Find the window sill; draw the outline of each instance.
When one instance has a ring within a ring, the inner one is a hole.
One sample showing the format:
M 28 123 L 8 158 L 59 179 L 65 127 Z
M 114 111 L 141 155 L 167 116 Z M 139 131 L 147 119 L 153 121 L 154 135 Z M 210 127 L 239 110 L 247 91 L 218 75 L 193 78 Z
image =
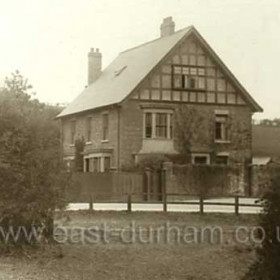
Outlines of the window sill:
M 93 144 L 92 143 L 91 141 L 88 141 L 84 144 L 89 145 Z
M 74 147 L 76 145 L 72 144 L 69 144 L 69 147 Z
M 196 92 L 206 92 L 206 89 L 192 88 L 174 88 L 173 86 L 172 90 L 177 91 L 181 91 Z
M 108 138 L 107 140 L 101 140 L 101 143 L 108 143 L 109 142 Z
M 149 140 L 154 141 L 173 141 L 173 138 L 145 138 L 144 136 L 143 140 L 146 141 L 146 140 L 149 141 Z
M 229 144 L 232 142 L 229 140 L 215 140 L 215 143 L 222 144 Z

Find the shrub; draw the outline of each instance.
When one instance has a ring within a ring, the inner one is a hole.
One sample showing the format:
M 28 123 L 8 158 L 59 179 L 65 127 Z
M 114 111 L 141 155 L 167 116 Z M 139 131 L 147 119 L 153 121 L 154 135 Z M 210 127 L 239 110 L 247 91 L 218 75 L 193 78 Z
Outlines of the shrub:
M 0 93 L 0 190 L 1 194 L 0 199 L 0 225 L 2 230 L 7 231 L 12 227 L 15 232 L 22 227 L 29 232 L 34 227 L 39 228 L 44 228 L 43 234 L 49 238 L 52 236 L 53 218 L 55 210 L 65 206 L 64 193 L 68 181 L 69 173 L 64 172 L 64 167 L 60 155 L 60 138 L 59 125 L 54 119 L 61 109 L 58 107 L 45 105 L 30 96 L 29 91 L 32 87 L 28 85 L 27 80 L 22 77 L 18 71 L 12 77 L 6 80 L 6 86 Z M 12 240 L 18 243 L 29 242 L 21 231 L 17 240 Z
M 280 279 L 280 269 L 279 265 L 280 261 L 280 174 L 272 180 L 271 186 L 265 194 L 261 200 L 264 207 L 263 213 L 260 217 L 260 227 L 262 227 L 265 234 L 261 233 L 259 237 L 262 237 L 262 243 L 260 247 L 256 250 L 257 256 L 257 261 L 253 264 L 248 272 L 243 279 L 266 280 L 276 280 Z

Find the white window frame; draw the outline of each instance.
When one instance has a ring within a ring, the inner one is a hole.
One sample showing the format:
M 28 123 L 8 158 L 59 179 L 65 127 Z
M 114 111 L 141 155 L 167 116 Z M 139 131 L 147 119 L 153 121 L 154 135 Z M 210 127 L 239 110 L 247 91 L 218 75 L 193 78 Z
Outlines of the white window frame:
M 100 171 L 98 172 L 102 173 L 105 172 L 105 164 L 104 166 L 105 161 L 105 157 L 109 157 L 110 159 L 110 169 L 112 166 L 112 154 L 108 153 L 95 153 L 91 154 L 84 156 L 84 160 L 83 171 L 86 172 L 86 159 L 90 159 L 99 158 L 100 160 Z M 93 171 L 90 165 L 89 171 L 90 170 L 89 172 L 93 172 Z
M 155 139 L 170 140 L 174 137 L 171 137 L 171 132 L 170 128 L 171 122 L 171 114 L 173 117 L 173 110 L 171 109 L 144 109 L 143 112 L 143 138 L 146 139 Z M 167 137 L 157 137 L 156 134 L 156 114 L 159 113 L 167 114 Z M 147 138 L 146 135 L 146 115 L 147 113 L 151 113 L 152 115 L 152 134 L 150 138 Z M 174 132 L 174 122 L 172 125 L 172 129 Z
M 227 110 L 215 110 L 215 142 L 218 143 L 226 143 L 230 142 L 229 139 L 229 134 L 228 136 L 229 130 L 228 132 L 227 126 L 229 118 L 229 111 Z M 221 129 L 221 133 L 222 135 L 221 139 L 217 139 L 216 136 L 216 128 L 217 122 L 222 123 Z M 220 121 L 218 121 L 219 118 L 224 119 L 224 122 Z
M 225 164 L 221 164 L 219 165 L 224 165 L 225 166 L 229 165 L 229 153 L 227 152 L 221 152 L 223 153 L 219 153 L 215 156 L 218 157 L 227 157 L 227 163 Z

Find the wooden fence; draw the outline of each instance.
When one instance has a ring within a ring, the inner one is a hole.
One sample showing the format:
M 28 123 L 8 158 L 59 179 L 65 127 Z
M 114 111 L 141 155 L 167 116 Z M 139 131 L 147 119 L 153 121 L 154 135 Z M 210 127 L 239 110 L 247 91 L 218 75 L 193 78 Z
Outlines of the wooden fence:
M 153 195 L 161 195 L 162 199 L 161 201 L 150 201 L 146 202 L 144 201 L 140 201 L 136 198 L 147 195 L 146 193 L 129 193 L 127 194 L 119 195 L 114 201 L 110 200 L 101 203 L 108 203 L 106 204 L 119 203 L 126 204 L 126 208 L 128 212 L 132 212 L 132 204 L 143 204 L 141 205 L 149 204 L 153 204 L 162 205 L 162 211 L 167 213 L 168 209 L 168 205 L 199 205 L 199 212 L 201 215 L 205 213 L 205 206 L 209 205 L 216 206 L 232 206 L 236 215 L 240 215 L 240 207 L 263 207 L 260 202 L 252 204 L 253 203 L 242 203 L 239 199 L 255 199 L 256 201 L 260 200 L 258 198 L 239 196 L 225 196 L 221 197 L 213 196 L 190 196 L 189 194 L 181 193 L 169 193 L 163 194 L 161 193 Z M 94 198 L 92 195 L 89 200 L 89 209 L 92 210 L 94 209 L 94 204 L 98 204 L 101 202 L 94 202 Z M 229 199 L 229 198 L 233 200 L 233 202 L 229 202 L 209 201 L 211 199 Z M 177 200 L 180 196 L 185 199 Z M 176 200 L 172 199 L 172 197 L 176 197 Z

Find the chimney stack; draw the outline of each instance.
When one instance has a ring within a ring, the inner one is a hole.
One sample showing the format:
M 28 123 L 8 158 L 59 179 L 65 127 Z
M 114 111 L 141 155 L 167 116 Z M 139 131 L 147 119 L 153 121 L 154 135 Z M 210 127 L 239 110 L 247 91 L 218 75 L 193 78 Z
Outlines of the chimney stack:
M 172 18 L 173 17 L 168 17 L 163 19 L 163 22 L 160 27 L 161 35 L 161 37 L 165 37 L 171 35 L 175 32 L 175 24 Z
M 98 47 L 95 52 L 94 48 L 91 48 L 90 52 L 88 54 L 88 85 L 92 84 L 94 82 L 98 79 L 101 74 L 102 70 L 102 54 L 100 53 Z

